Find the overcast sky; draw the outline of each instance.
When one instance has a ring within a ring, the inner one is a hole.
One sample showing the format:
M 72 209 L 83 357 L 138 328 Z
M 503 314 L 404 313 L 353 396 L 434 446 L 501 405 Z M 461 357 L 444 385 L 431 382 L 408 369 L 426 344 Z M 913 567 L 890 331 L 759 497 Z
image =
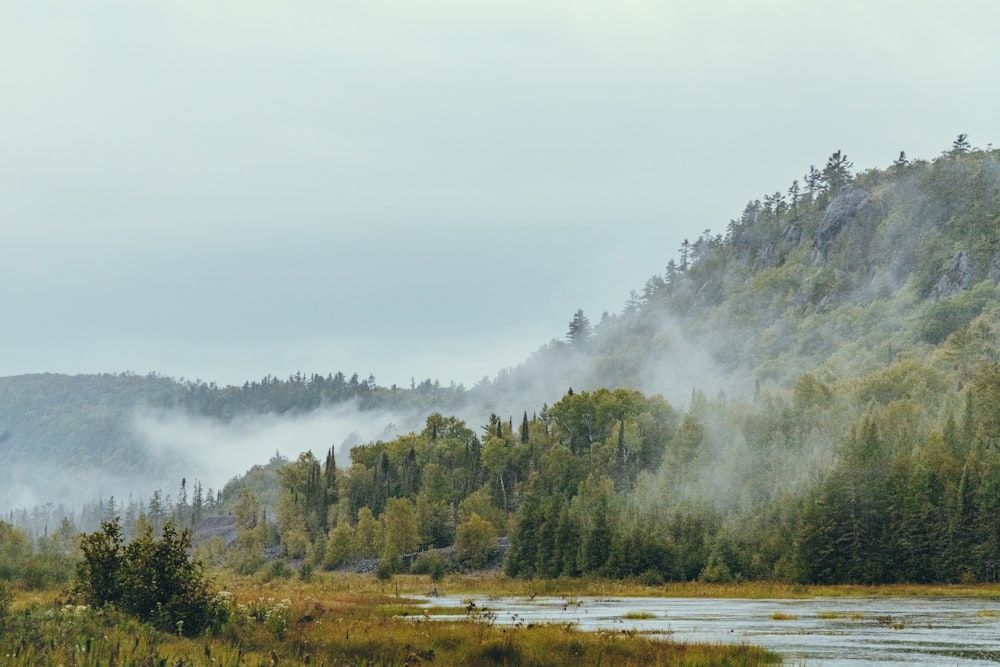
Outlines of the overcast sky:
M 469 384 L 520 362 L 543 343 L 563 335 L 577 307 L 597 322 L 602 311 L 619 312 L 629 296 L 706 228 L 720 233 L 747 201 L 781 189 L 841 148 L 859 169 L 886 166 L 904 149 L 910 157 L 935 158 L 963 131 L 977 147 L 999 140 L 1000 3 L 994 1 L 672 2 L 551 0 L 468 2 L 170 0 L 65 2 L 4 0 L 0 11 L 0 376 L 34 372 L 149 372 L 228 384 L 300 371 L 372 374 L 384 385 L 429 377 Z

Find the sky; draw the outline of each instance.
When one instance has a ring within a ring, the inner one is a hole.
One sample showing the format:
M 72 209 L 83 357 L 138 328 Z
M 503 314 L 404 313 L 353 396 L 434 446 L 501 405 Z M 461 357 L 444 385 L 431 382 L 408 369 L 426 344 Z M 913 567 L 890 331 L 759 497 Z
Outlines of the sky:
M 787 187 L 838 149 L 860 170 L 887 167 L 902 149 L 912 158 L 934 159 L 962 132 L 979 148 L 1000 140 L 997 130 L 1000 3 L 984 1 L 717 1 L 713 2 L 545 0 L 490 2 L 103 0 L 80 3 L 4 0 L 0 13 L 0 376 L 40 372 L 75 373 L 131 372 L 236 384 L 274 374 L 356 372 L 386 386 L 429 378 L 469 385 L 519 363 L 542 344 L 564 336 L 573 313 L 581 307 L 592 321 L 621 310 L 629 295 L 676 257 L 683 239 L 722 232 L 748 201 Z

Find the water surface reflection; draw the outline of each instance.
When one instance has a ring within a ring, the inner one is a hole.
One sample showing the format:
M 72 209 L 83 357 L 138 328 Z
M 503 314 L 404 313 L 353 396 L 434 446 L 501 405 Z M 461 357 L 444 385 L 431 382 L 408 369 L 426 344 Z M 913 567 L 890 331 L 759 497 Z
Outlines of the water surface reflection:
M 789 664 L 832 667 L 867 665 L 981 665 L 985 662 L 1000 662 L 1000 601 L 967 598 L 925 597 L 832 598 L 764 600 L 689 598 L 480 598 L 471 598 L 479 609 L 488 609 L 497 623 L 571 623 L 583 630 L 632 630 L 671 638 L 683 642 L 745 643 L 763 646 L 781 654 Z M 428 606 L 458 607 L 469 603 L 469 597 L 442 597 L 426 601 Z

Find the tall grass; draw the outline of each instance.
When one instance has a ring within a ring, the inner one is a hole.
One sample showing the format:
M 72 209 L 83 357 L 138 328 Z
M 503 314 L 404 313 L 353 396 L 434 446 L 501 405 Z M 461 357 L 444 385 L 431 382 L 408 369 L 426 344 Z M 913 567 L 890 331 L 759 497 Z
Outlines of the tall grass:
M 586 632 L 567 625 L 498 626 L 489 613 L 470 612 L 464 621 L 434 621 L 409 604 L 406 596 L 424 592 L 429 579 L 405 578 L 384 584 L 371 577 L 316 576 L 310 583 L 291 580 L 266 582 L 248 578 L 231 578 L 218 582 L 231 613 L 220 633 L 188 639 L 159 631 L 116 612 L 62 604 L 55 595 L 17 596 L 0 629 L 0 660 L 6 665 L 144 666 L 171 665 L 263 666 L 286 665 L 455 665 L 620 665 L 717 665 L 752 666 L 778 662 L 777 656 L 755 647 L 675 644 L 630 632 Z
M 433 583 L 429 576 L 405 575 L 383 582 L 369 575 L 316 574 L 308 583 L 298 579 L 263 580 L 218 572 L 214 581 L 230 611 L 222 630 L 207 636 L 185 638 L 159 631 L 110 609 L 99 610 L 65 604 L 58 591 L 17 592 L 0 616 L 0 663 L 7 665 L 125 666 L 193 665 L 234 666 L 315 665 L 335 666 L 472 665 L 573 665 L 760 665 L 778 662 L 777 656 L 757 647 L 679 644 L 628 631 L 580 631 L 572 625 L 499 625 L 489 613 L 470 609 L 463 621 L 436 621 L 413 602 L 436 589 L 441 594 L 507 595 L 745 597 L 770 598 L 827 595 L 962 595 L 980 597 L 1000 597 L 998 586 L 805 587 L 772 583 L 643 585 L 627 582 L 578 579 L 527 581 L 498 576 L 450 576 Z

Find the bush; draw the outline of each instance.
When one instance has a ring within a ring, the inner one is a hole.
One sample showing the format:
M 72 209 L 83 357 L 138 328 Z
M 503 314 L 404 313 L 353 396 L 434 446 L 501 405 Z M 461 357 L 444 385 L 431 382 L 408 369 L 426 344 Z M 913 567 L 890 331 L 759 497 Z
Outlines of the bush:
M 129 544 L 125 544 L 119 523 L 117 519 L 102 524 L 102 530 L 82 537 L 83 560 L 79 563 L 73 590 L 84 602 L 95 607 L 114 606 L 163 631 L 192 636 L 219 625 L 224 619 L 225 609 L 211 593 L 201 563 L 190 558 L 191 536 L 188 530 L 178 532 L 172 522 L 167 523 L 159 540 L 154 539 L 150 529 Z
M 264 581 L 272 581 L 278 579 L 285 580 L 289 579 L 295 574 L 293 569 L 283 560 L 276 560 L 271 562 L 264 572 Z
M 436 583 L 442 580 L 449 567 L 448 562 L 439 552 L 428 552 L 422 553 L 416 558 L 411 566 L 410 571 L 413 574 L 425 574 L 430 575 L 431 580 Z
M 13 599 L 13 595 L 8 584 L 4 581 L 0 581 L 0 634 L 2 634 Z
M 643 585 L 650 586 L 662 586 L 665 582 L 664 577 L 661 572 L 653 569 L 647 569 L 636 577 L 636 582 Z

